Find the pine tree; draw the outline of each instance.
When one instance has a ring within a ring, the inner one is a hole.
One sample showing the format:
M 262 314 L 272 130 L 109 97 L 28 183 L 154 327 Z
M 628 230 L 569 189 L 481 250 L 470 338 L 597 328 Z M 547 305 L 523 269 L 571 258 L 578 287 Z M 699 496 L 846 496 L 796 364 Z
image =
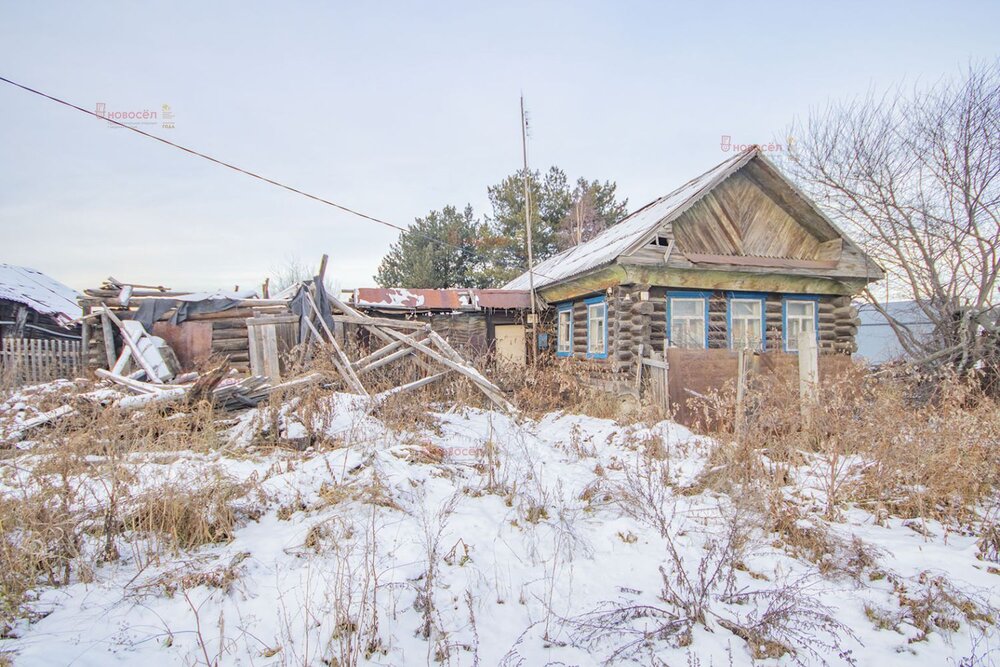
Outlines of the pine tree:
M 480 252 L 477 246 L 482 233 L 482 223 L 475 217 L 471 205 L 460 211 L 452 206 L 446 206 L 440 211 L 432 211 L 422 218 L 417 218 L 412 226 L 401 234 L 382 261 L 374 278 L 379 285 L 385 287 L 433 288 L 471 287 L 481 286 L 483 275 L 479 268 Z

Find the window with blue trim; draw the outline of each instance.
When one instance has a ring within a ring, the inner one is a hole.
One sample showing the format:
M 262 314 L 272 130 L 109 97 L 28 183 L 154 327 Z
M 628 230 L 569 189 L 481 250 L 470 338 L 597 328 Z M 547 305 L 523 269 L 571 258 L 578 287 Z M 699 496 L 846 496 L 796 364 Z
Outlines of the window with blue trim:
M 572 303 L 558 308 L 557 313 L 557 356 L 567 357 L 572 355 L 573 351 L 573 322 Z
M 667 296 L 667 337 L 670 345 L 678 348 L 699 349 L 704 349 L 708 347 L 708 306 L 709 298 L 707 293 L 695 292 L 669 292 Z
M 607 305 L 604 297 L 595 297 L 585 300 L 587 311 L 587 358 L 607 358 Z
M 817 336 L 818 328 L 818 299 L 805 297 L 807 298 L 785 298 L 782 303 L 784 351 L 792 352 L 798 350 L 799 336 L 803 331 L 812 333 L 812 335 Z
M 764 330 L 765 300 L 764 296 L 735 294 L 729 297 L 728 308 L 728 319 L 730 342 L 730 348 L 746 348 L 764 350 L 766 346 Z

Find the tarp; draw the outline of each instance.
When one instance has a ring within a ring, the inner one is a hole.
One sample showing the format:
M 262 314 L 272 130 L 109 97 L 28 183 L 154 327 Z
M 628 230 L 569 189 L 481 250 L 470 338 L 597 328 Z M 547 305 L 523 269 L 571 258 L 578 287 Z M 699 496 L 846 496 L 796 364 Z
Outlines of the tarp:
M 142 324 L 146 331 L 152 333 L 153 324 L 169 311 L 176 308 L 174 315 L 170 318 L 170 322 L 176 325 L 185 321 L 195 314 L 206 314 L 224 311 L 238 306 L 241 300 L 256 297 L 256 292 L 252 290 L 244 290 L 237 292 L 207 292 L 185 295 L 174 298 L 165 298 L 145 299 L 140 305 L 134 319 Z

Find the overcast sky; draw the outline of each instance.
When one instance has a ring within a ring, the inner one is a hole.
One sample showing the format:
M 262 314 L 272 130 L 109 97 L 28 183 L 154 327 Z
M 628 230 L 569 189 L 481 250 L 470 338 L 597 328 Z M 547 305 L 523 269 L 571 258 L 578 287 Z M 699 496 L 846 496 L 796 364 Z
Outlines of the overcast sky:
M 957 74 L 969 61 L 997 57 L 1000 2 L 570 3 L 249 3 L 194 2 L 48 3 L 0 0 L 0 75 L 91 109 L 103 102 L 109 111 L 173 111 L 173 128 L 162 128 L 162 120 L 143 129 L 402 226 L 443 205 L 471 203 L 479 214 L 487 211 L 486 188 L 520 167 L 518 96 L 523 90 L 531 119 L 531 167 L 561 166 L 569 176 L 615 180 L 633 210 L 727 157 L 719 145 L 723 134 L 736 143 L 782 141 L 790 121 L 825 103 L 904 81 L 914 84 Z M 324 251 L 330 254 L 330 273 L 342 287 L 373 285 L 373 271 L 398 233 L 235 173 L 0 82 L 0 262 L 31 265 L 76 288 L 95 286 L 105 277 L 184 288 L 252 287 L 292 257 L 314 265 Z

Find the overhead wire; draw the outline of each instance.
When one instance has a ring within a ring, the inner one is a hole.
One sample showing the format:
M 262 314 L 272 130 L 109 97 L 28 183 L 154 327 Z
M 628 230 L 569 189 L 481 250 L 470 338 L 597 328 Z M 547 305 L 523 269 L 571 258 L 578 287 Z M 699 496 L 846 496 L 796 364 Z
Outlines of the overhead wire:
M 0 81 L 93 117 L 131 131 L 140 135 L 250 177 L 332 207 L 365 220 L 385 226 L 399 231 L 418 236 L 441 246 L 448 247 L 458 250 L 464 250 L 466 246 L 461 246 L 413 229 L 396 224 L 302 190 L 183 145 L 177 143 L 77 105 L 55 96 L 1 76 Z M 534 273 L 553 281 L 557 280 L 535 270 Z

